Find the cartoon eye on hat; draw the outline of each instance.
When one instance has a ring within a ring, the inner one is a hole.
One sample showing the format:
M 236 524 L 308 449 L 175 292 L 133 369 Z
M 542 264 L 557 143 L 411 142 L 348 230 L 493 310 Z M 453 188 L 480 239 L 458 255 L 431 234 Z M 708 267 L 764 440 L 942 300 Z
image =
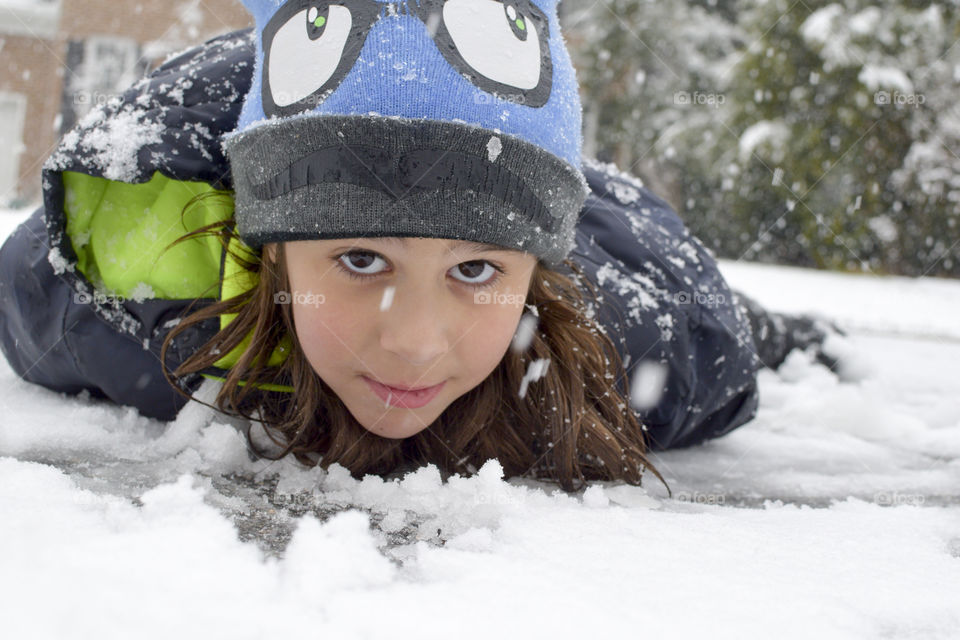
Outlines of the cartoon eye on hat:
M 447 62 L 476 87 L 499 97 L 531 107 L 542 107 L 550 98 L 553 70 L 549 44 L 549 18 L 530 0 L 418 0 L 404 6 L 424 23 L 433 41 Z M 265 116 L 287 116 L 314 108 L 329 96 L 351 71 L 372 28 L 382 16 L 400 11 L 399 3 L 382 3 L 375 0 L 289 0 L 277 10 L 264 29 L 262 37 L 264 56 L 263 67 L 262 100 Z

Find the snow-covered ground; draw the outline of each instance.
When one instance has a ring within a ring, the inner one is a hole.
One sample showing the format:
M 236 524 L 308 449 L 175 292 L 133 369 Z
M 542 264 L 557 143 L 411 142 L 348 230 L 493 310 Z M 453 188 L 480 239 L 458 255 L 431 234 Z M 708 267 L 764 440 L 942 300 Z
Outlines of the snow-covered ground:
M 645 489 L 599 483 L 574 496 L 531 482 L 503 481 L 501 467 L 491 461 L 473 479 L 455 477 L 443 485 L 435 468 L 427 467 L 394 482 L 372 477 L 356 482 L 343 469 L 303 471 L 292 462 L 250 462 L 240 433 L 200 405 L 190 405 L 169 425 L 140 417 L 133 408 L 57 394 L 18 379 L 0 357 L 0 597 L 5 637 L 58 638 L 274 638 L 299 632 L 329 638 L 571 638 L 575 637 L 762 638 L 960 638 L 960 282 L 841 275 L 724 261 L 730 283 L 776 310 L 815 311 L 837 318 L 850 329 L 856 368 L 845 382 L 801 352 L 794 352 L 779 372 L 761 371 L 761 407 L 755 421 L 706 445 L 658 454 L 654 460 L 675 491 L 672 500 L 651 476 Z M 0 239 L 27 214 L 0 212 Z M 200 389 L 209 400 L 213 382 Z

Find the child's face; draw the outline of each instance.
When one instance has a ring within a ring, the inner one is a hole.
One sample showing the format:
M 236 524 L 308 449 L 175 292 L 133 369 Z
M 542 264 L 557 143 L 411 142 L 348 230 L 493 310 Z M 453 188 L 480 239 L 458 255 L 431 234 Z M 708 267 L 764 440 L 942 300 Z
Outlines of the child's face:
M 537 259 L 531 254 L 504 248 L 476 253 L 476 249 L 492 245 L 435 238 L 353 238 L 288 242 L 284 244 L 297 337 L 311 366 L 326 384 L 333 389 L 358 421 L 372 433 L 389 438 L 404 438 L 417 434 L 434 421 L 452 402 L 481 383 L 501 362 L 517 329 Z M 420 407 L 412 395 L 400 397 L 366 379 L 417 389 L 444 383 L 437 394 Z

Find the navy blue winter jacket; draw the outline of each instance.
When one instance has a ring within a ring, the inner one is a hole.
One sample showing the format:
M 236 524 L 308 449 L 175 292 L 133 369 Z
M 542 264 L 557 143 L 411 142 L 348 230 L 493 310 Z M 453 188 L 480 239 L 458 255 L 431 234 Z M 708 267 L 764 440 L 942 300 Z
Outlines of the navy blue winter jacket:
M 96 396 L 135 407 L 145 416 L 171 421 L 186 401 L 169 386 L 160 370 L 160 345 L 192 299 L 149 297 L 113 306 L 99 302 L 94 287 L 76 263 L 78 240 L 66 233 L 70 204 L 65 202 L 64 171 L 136 184 L 147 182 L 157 173 L 173 180 L 205 183 L 217 189 L 231 189 L 229 166 L 220 149 L 220 137 L 235 127 L 243 97 L 250 87 L 254 64 L 253 32 L 246 30 L 221 36 L 168 60 L 116 100 L 100 108 L 69 132 L 43 169 L 44 205 L 12 233 L 0 250 L 0 347 L 18 376 L 54 390 L 74 394 L 86 389 Z M 653 408 L 637 413 L 647 426 L 652 449 L 691 445 L 721 435 L 751 420 L 757 410 L 757 361 L 749 321 L 738 306 L 711 253 L 686 228 L 676 213 L 632 176 L 585 157 L 583 169 L 592 190 L 579 216 L 576 247 L 570 256 L 598 288 L 602 298 L 595 311 L 627 365 L 620 387 L 624 393 L 635 366 L 646 360 L 668 365 L 664 394 Z M 219 323 L 212 320 L 180 336 L 167 355 L 171 370 L 217 333 Z M 109 150 L 101 141 L 114 141 Z

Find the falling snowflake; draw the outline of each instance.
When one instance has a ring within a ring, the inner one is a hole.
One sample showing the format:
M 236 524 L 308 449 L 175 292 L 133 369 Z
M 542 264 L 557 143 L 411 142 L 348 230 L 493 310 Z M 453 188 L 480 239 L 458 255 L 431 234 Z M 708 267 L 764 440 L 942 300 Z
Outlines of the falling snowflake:
M 549 358 L 542 358 L 529 363 L 527 370 L 522 380 L 518 395 L 520 398 L 524 398 L 527 390 L 528 384 L 541 378 L 544 376 L 548 367 L 550 360 Z
M 668 367 L 661 362 L 649 361 L 642 361 L 635 367 L 630 388 L 630 405 L 637 410 L 645 410 L 656 406 L 663 394 L 668 371 Z
M 384 290 L 380 306 L 380 311 L 382 312 L 386 311 L 391 308 L 394 297 L 395 290 L 395 286 L 388 286 Z

